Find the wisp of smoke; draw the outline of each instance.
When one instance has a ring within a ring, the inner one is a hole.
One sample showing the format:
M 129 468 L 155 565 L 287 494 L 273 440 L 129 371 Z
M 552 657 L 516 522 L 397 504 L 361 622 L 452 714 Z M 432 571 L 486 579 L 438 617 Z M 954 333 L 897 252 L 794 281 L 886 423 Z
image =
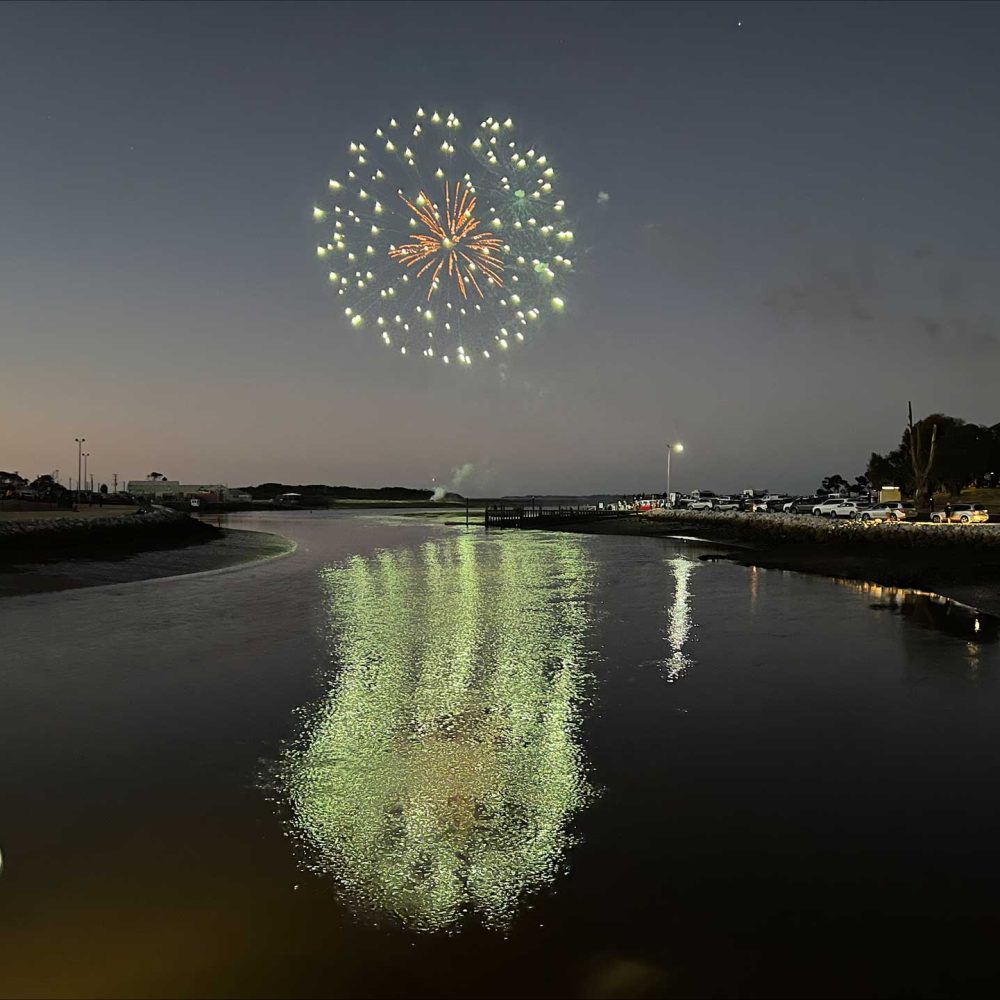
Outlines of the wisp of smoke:
M 475 472 L 475 465 L 472 463 L 466 463 L 452 469 L 451 478 L 448 487 L 437 486 L 431 495 L 430 499 L 435 502 L 444 500 L 448 492 L 454 492 L 458 490 L 459 486 Z
M 462 482 L 474 473 L 475 467 L 473 463 L 466 463 L 458 467 L 452 469 L 451 489 L 456 490 Z

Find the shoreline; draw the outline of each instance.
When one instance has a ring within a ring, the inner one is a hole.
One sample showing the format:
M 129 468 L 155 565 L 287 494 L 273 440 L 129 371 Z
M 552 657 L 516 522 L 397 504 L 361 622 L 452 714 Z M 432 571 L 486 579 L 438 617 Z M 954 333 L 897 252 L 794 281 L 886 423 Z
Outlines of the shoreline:
M 294 553 L 297 547 L 295 542 L 281 535 L 256 530 L 212 528 L 211 535 L 172 543 L 161 538 L 158 543 L 139 548 L 132 546 L 105 547 L 97 551 L 89 548 L 58 552 L 49 551 L 40 558 L 6 558 L 0 562 L 0 599 L 64 591 L 184 577 L 253 565 Z
M 166 501 L 161 505 L 175 512 L 200 516 L 255 512 L 282 512 L 340 510 L 403 510 L 412 508 L 425 509 L 448 509 L 464 511 L 466 504 L 458 501 L 350 499 L 332 499 L 325 503 L 304 503 L 292 505 L 276 505 L 269 502 L 234 501 L 230 502 L 201 501 L 199 508 L 191 508 L 188 502 Z
M 854 525 L 754 515 L 722 515 L 670 511 L 628 518 L 569 521 L 528 530 L 665 538 L 717 548 L 718 552 L 700 556 L 706 562 L 726 560 L 746 567 L 797 572 L 935 593 L 1000 618 L 1000 526 L 983 536 L 974 535 L 975 527 L 932 528 L 933 534 L 920 536 L 918 525 L 860 530 Z M 57 522 L 36 522 L 15 541 L 8 532 L 0 535 L 7 545 L 0 545 L 0 598 L 191 575 L 255 563 L 293 553 L 297 544 L 282 535 L 252 529 L 215 527 L 184 515 L 173 514 L 163 519 L 106 525 L 56 527 Z M 455 510 L 438 509 L 436 518 L 427 510 L 414 511 L 408 516 L 452 524 Z
M 956 533 L 952 536 L 942 535 L 927 547 L 914 543 L 921 540 L 899 534 L 917 526 L 901 526 L 879 534 L 872 530 L 864 541 L 839 529 L 853 526 L 821 526 L 828 535 L 830 527 L 847 537 L 816 541 L 788 538 L 789 532 L 766 529 L 754 538 L 754 527 L 763 527 L 761 520 L 738 523 L 701 517 L 681 516 L 681 512 L 669 512 L 677 515 L 597 521 L 574 521 L 532 530 L 566 531 L 578 533 L 626 535 L 692 541 L 720 548 L 718 554 L 701 556 L 704 561 L 726 560 L 748 567 L 804 573 L 932 592 L 1000 618 L 1000 529 L 996 529 L 996 544 L 985 544 L 973 536 L 957 534 L 968 530 L 965 526 L 943 527 L 935 531 Z M 801 526 L 808 530 L 819 526 L 809 522 Z M 758 519 L 767 515 L 740 515 Z M 784 522 L 792 524 L 792 534 L 796 533 L 796 522 Z

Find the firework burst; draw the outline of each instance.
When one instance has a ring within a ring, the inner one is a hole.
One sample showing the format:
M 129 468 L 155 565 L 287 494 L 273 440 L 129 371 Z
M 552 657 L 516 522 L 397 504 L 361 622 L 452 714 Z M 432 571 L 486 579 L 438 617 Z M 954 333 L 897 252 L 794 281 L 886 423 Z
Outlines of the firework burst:
M 411 242 L 389 250 L 389 258 L 401 261 L 407 266 L 422 264 L 416 275 L 418 279 L 433 267 L 427 295 L 428 302 L 439 286 L 439 275 L 447 262 L 447 278 L 454 278 L 462 298 L 467 298 L 469 285 L 484 299 L 484 294 L 476 278 L 477 269 L 482 271 L 489 283 L 502 288 L 503 261 L 500 253 L 504 242 L 498 237 L 477 231 L 481 223 L 474 216 L 477 200 L 468 189 L 463 190 L 460 183 L 456 182 L 454 195 L 450 197 L 449 186 L 444 187 L 445 213 L 443 219 L 437 205 L 430 202 L 424 192 L 420 192 L 416 205 L 401 195 L 402 200 L 430 232 L 415 236 Z
M 565 308 L 565 281 L 572 272 L 573 233 L 566 224 L 564 200 L 555 192 L 556 172 L 546 156 L 517 142 L 512 121 L 488 118 L 473 130 L 466 130 L 457 116 L 419 110 L 411 123 L 391 119 L 367 141 L 349 144 L 350 168 L 329 182 L 331 201 L 314 207 L 314 218 L 326 231 L 316 253 L 329 264 L 329 279 L 344 303 L 343 312 L 354 328 L 374 328 L 386 346 L 442 362 L 472 365 L 474 357 L 490 358 L 526 340 L 547 316 Z

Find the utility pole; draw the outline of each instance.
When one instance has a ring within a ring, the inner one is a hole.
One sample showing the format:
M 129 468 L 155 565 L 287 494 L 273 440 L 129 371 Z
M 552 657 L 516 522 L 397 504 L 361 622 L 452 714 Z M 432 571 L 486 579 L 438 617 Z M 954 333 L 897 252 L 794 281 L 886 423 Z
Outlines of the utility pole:
M 87 440 L 84 438 L 75 438 L 75 440 L 78 444 L 78 468 L 76 498 L 74 509 L 78 509 L 80 498 L 80 492 L 82 457 L 82 445 Z
M 118 480 L 117 472 L 113 474 L 114 488 L 114 493 L 117 494 L 118 490 L 117 486 Z
M 668 445 L 667 458 L 667 490 L 666 505 L 670 506 L 670 496 L 671 492 L 670 488 L 671 456 L 673 452 L 683 452 L 683 444 L 677 442 Z

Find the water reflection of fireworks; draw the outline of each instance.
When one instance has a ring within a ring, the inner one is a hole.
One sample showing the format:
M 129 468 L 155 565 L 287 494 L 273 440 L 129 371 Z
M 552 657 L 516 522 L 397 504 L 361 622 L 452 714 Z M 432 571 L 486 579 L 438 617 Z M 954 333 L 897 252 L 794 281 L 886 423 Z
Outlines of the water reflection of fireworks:
M 386 552 L 327 571 L 332 644 L 341 669 L 297 749 L 286 756 L 284 778 L 299 832 L 309 845 L 314 867 L 334 877 L 360 910 L 390 915 L 419 930 L 451 930 L 475 913 L 490 927 L 508 924 L 524 895 L 550 883 L 561 869 L 571 836 L 567 823 L 588 795 L 576 733 L 584 673 L 583 633 L 587 625 L 591 570 L 578 539 L 541 539 L 513 534 L 488 540 L 467 536 L 429 543 L 417 552 Z

